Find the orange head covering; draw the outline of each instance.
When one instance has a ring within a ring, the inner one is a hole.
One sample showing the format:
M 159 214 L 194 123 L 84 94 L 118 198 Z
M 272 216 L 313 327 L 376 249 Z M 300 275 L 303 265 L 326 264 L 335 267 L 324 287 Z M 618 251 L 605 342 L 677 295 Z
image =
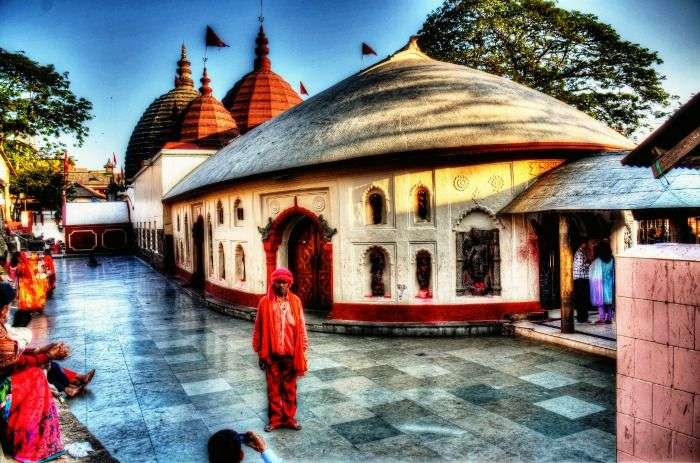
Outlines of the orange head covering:
M 270 300 L 274 300 L 275 294 L 273 288 L 273 283 L 276 281 L 285 281 L 291 285 L 293 282 L 293 275 L 290 270 L 284 267 L 280 267 L 275 269 L 271 275 L 270 282 L 268 290 L 268 296 Z

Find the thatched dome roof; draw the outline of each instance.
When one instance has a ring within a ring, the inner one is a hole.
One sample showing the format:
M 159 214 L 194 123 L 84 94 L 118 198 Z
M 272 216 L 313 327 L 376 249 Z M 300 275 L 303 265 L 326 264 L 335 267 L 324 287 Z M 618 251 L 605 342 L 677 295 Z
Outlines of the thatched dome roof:
M 125 175 L 128 179 L 133 177 L 139 170 L 143 161 L 150 159 L 161 149 L 166 142 L 176 139 L 183 111 L 192 100 L 198 95 L 193 85 L 191 74 L 190 63 L 187 58 L 187 51 L 183 43 L 175 83 L 175 88 L 155 99 L 144 112 L 132 132 L 127 148 L 125 158 Z
M 631 142 L 610 128 L 560 101 L 507 79 L 462 66 L 436 61 L 421 52 L 413 39 L 407 46 L 392 56 L 340 82 L 233 141 L 198 167 L 167 193 L 166 199 L 247 177 L 291 169 L 385 155 L 401 156 L 410 154 L 430 158 L 439 153 L 467 156 L 474 153 L 525 151 L 551 152 L 562 155 L 573 150 L 588 152 L 632 148 Z

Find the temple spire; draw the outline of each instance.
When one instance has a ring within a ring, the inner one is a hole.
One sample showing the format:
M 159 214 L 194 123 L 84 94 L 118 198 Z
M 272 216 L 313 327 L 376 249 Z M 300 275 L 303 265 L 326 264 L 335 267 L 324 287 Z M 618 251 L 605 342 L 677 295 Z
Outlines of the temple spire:
M 191 71 L 190 62 L 187 56 L 187 49 L 184 42 L 181 47 L 181 56 L 178 62 L 177 75 L 175 79 L 175 87 L 186 87 L 184 86 L 194 87 L 194 83 L 191 76 Z
M 212 90 L 209 84 L 211 80 L 208 76 L 207 69 L 208 68 L 204 67 L 202 78 L 201 77 L 200 81 L 202 85 L 199 90 L 202 96 L 211 96 L 212 92 Z
M 264 69 L 268 70 L 271 69 L 271 62 L 268 56 L 269 53 L 268 40 L 264 32 L 263 26 L 261 22 L 260 28 L 256 40 L 256 46 L 255 50 L 256 58 L 254 64 L 254 69 L 257 70 Z

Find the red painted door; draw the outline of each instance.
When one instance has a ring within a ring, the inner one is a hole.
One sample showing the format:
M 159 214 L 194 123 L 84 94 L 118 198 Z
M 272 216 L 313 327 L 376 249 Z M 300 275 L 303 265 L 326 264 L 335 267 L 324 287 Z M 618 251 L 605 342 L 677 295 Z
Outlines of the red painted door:
M 324 258 L 323 245 L 318 228 L 309 218 L 303 218 L 293 229 L 289 239 L 289 265 L 295 280 L 291 290 L 301 298 L 303 304 L 306 309 L 317 310 L 327 309 L 330 304 L 330 263 Z

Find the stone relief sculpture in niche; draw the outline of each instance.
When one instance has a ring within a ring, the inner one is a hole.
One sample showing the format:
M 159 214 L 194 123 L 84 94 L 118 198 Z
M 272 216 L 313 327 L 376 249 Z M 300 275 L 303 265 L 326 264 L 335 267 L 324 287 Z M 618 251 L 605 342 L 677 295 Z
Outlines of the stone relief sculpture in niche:
M 416 255 L 416 277 L 419 290 L 416 297 L 424 299 L 432 298 L 431 280 L 432 268 L 432 260 L 430 252 L 426 250 L 419 250 Z
M 240 244 L 236 246 L 235 255 L 235 272 L 236 280 L 241 282 L 245 281 L 246 277 L 245 264 L 245 254 L 242 246 Z
M 386 266 L 386 260 L 384 251 L 378 247 L 374 247 L 369 249 L 370 276 L 371 280 L 370 281 L 371 295 L 374 297 L 385 297 L 384 271 Z
M 376 191 L 371 193 L 368 197 L 368 201 L 370 209 L 371 217 L 371 224 L 383 224 L 384 206 L 384 200 L 383 195 L 379 192 Z
M 416 191 L 416 220 L 423 222 L 430 222 L 430 201 L 429 192 L 427 188 L 423 187 L 419 187 Z
M 497 229 L 487 230 L 473 228 L 468 232 L 457 232 L 457 258 L 458 272 L 457 291 L 458 295 L 468 295 L 480 296 L 500 294 L 500 259 Z

